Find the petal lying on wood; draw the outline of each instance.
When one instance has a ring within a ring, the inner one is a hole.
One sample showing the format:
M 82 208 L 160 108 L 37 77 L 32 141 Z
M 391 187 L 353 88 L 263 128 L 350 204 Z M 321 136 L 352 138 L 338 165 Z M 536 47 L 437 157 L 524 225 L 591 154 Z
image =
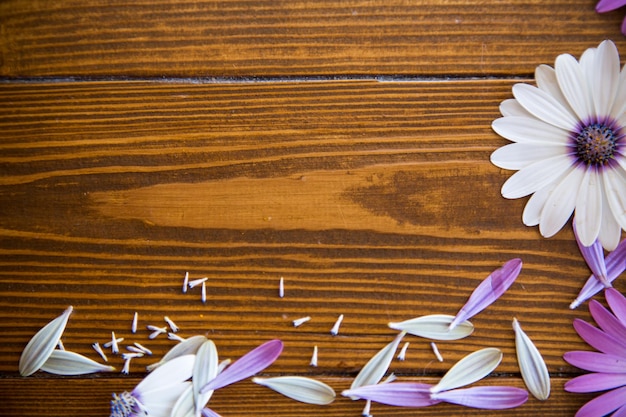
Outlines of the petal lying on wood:
M 102 372 L 110 372 L 115 370 L 114 366 L 103 365 L 75 352 L 55 349 L 46 362 L 41 366 L 40 370 L 57 375 L 81 375 Z
M 318 405 L 326 405 L 332 403 L 336 396 L 335 391 L 328 385 L 320 381 L 310 378 L 298 376 L 281 376 L 283 377 L 265 378 L 253 378 L 252 381 L 260 385 L 265 386 L 285 396 L 300 402 Z
M 568 381 L 564 385 L 564 390 L 568 392 L 583 393 L 595 392 L 608 390 L 625 385 L 625 375 L 621 373 L 591 373 L 578 376 Z
M 438 384 L 431 388 L 431 392 L 434 393 L 445 391 L 463 386 L 468 385 L 481 379 L 493 371 L 500 364 L 503 354 L 498 348 L 485 348 L 474 352 L 466 356 L 457 362 L 441 379 Z
M 581 369 L 593 372 L 610 373 L 626 373 L 626 352 L 621 356 L 614 355 L 597 352 L 585 351 L 570 351 L 563 354 L 563 359 L 570 364 Z
M 365 385 L 373 385 L 379 382 L 387 371 L 393 359 L 400 342 L 406 333 L 404 331 L 397 335 L 395 339 L 384 347 L 371 358 L 361 370 L 352 383 L 350 388 L 354 388 Z
M 454 316 L 437 314 L 431 315 L 423 316 L 401 322 L 392 322 L 387 325 L 391 328 L 397 330 L 405 331 L 410 334 L 421 337 L 437 340 L 456 340 L 464 338 L 468 336 L 473 332 L 474 328 L 471 322 L 467 321 L 461 322 L 452 329 L 450 329 L 450 325 L 454 319 Z
M 433 387 L 429 384 L 410 382 L 393 382 L 383 384 L 369 385 L 343 391 L 341 395 L 349 397 L 369 400 L 383 404 L 394 406 L 407 407 L 424 407 L 434 405 L 442 401 L 432 399 L 430 389 Z
M 473 387 L 440 392 L 433 394 L 433 398 L 445 402 L 474 408 L 485 409 L 505 409 L 517 407 L 525 403 L 528 399 L 528 392 L 522 389 L 514 387 L 498 386 L 481 386 L 477 387 Z
M 514 318 L 513 323 L 513 327 L 515 334 L 516 353 L 522 377 L 528 389 L 534 397 L 540 400 L 546 400 L 550 394 L 550 376 L 546 365 L 541 354 L 532 341 L 521 328 L 518 321 Z
M 595 240 L 591 246 L 586 246 L 580 241 L 575 221 L 572 223 L 574 232 L 579 249 L 590 270 L 599 282 L 606 287 L 610 287 L 610 283 L 608 282 L 607 271 L 603 248 L 598 239 Z
M 40 369 L 42 365 L 46 362 L 56 347 L 63 333 L 70 315 L 73 310 L 73 306 L 69 306 L 61 315 L 50 322 L 35 334 L 31 339 L 23 351 L 19 361 L 19 371 L 22 376 L 28 376 Z
M 196 335 L 185 340 L 179 343 L 167 352 L 159 362 L 147 366 L 147 370 L 151 371 L 171 360 L 178 357 L 187 355 L 191 354 L 195 354 L 203 343 L 208 340 L 205 336 L 200 335 Z

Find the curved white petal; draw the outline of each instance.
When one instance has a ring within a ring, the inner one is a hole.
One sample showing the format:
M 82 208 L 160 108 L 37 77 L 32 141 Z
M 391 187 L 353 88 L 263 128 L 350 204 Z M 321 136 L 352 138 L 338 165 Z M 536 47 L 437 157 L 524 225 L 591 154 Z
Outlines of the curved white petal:
M 561 155 L 565 155 L 567 151 L 565 147 L 561 146 L 548 146 L 524 143 L 512 143 L 499 148 L 491 154 L 490 159 L 493 164 L 503 169 L 518 170 L 522 169 L 531 164 L 546 158 L 550 158 Z
M 465 321 L 459 324 L 451 330 L 449 328 L 455 317 L 453 316 L 436 314 L 432 315 L 422 316 L 401 322 L 392 322 L 387 325 L 391 328 L 398 330 L 405 331 L 410 334 L 429 339 L 440 340 L 457 340 L 469 336 L 474 330 L 473 324 L 469 321 Z
M 151 391 L 160 390 L 169 386 L 175 386 L 188 379 L 192 376 L 195 359 L 195 355 L 184 355 L 173 359 L 160 366 L 144 378 L 135 388 L 132 392 L 142 395 Z
M 546 202 L 551 193 L 554 188 L 555 184 L 550 184 L 550 185 L 542 188 L 533 193 L 525 207 L 522 216 L 523 223 L 527 226 L 535 226 L 540 223 L 541 215 Z
M 114 366 L 103 365 L 75 352 L 55 349 L 47 360 L 40 369 L 46 372 L 58 375 L 82 375 L 100 372 L 110 372 L 115 370 Z
M 144 393 L 138 398 L 148 412 L 146 416 L 153 417 L 168 417 L 172 416 L 174 407 L 178 400 L 182 396 L 190 389 L 191 385 L 190 381 L 180 382 L 174 385 L 170 385 L 166 387 L 150 391 L 151 392 Z
M 191 354 L 195 354 L 200 347 L 207 339 L 205 336 L 200 335 L 196 335 L 185 340 L 179 343 L 169 350 L 163 357 L 159 362 L 152 364 L 147 366 L 147 370 L 151 371 L 171 360 L 178 357 Z
M 556 58 L 555 69 L 558 81 L 561 89 L 568 102 L 580 120 L 588 122 L 595 113 L 592 107 L 592 101 L 589 89 L 581 67 L 574 57 L 568 54 L 562 54 Z
M 559 86 L 554 68 L 544 64 L 537 66 L 535 73 L 535 80 L 539 89 L 543 90 L 553 97 L 564 106 L 573 118 L 576 118 L 575 114 L 569 105 Z
M 618 86 L 616 90 L 616 95 L 610 112 L 610 116 L 614 119 L 619 119 L 623 116 L 626 111 L 626 64 L 622 69 L 618 81 Z
M 281 376 L 283 377 L 265 378 L 254 377 L 252 381 L 260 385 L 265 386 L 289 398 L 305 403 L 319 405 L 326 405 L 332 403 L 336 396 L 335 391 L 328 385 L 320 381 L 310 378 L 298 376 Z
M 581 182 L 585 171 L 576 166 L 555 188 L 547 200 L 541 215 L 540 225 L 539 223 L 540 233 L 545 237 L 551 237 L 561 230 L 572 214 L 574 210 Z
M 572 168 L 573 163 L 569 157 L 557 156 L 536 162 L 513 174 L 504 184 L 501 191 L 503 197 L 513 199 L 523 197 L 549 185 L 566 172 Z
M 403 331 L 397 335 L 393 341 L 388 344 L 375 354 L 363 367 L 351 384 L 351 389 L 366 385 L 373 385 L 379 383 L 382 378 L 387 371 L 394 357 L 399 344 L 406 333 L 407 332 Z
M 522 377 L 529 391 L 539 400 L 546 400 L 550 394 L 550 376 L 546 365 L 539 351 L 531 340 L 521 328 L 517 320 L 513 319 L 513 327 L 515 334 L 516 353 Z
M 594 64 L 593 73 L 590 78 L 593 101 L 597 117 L 605 117 L 610 114 L 617 91 L 620 75 L 620 62 L 618 50 L 612 41 L 606 40 L 600 44 L 595 53 L 593 61 Z
M 201 388 L 217 376 L 219 367 L 219 362 L 217 349 L 213 341 L 208 339 L 201 345 L 196 354 L 196 359 L 194 364 L 192 381 L 195 406 L 195 416 L 199 417 L 203 407 L 207 404 L 214 391 L 208 391 L 205 393 L 200 393 Z
M 430 388 L 431 393 L 435 393 L 445 391 L 463 386 L 468 385 L 481 379 L 493 371 L 498 366 L 502 359 L 503 354 L 498 348 L 485 348 L 474 352 L 466 356 L 457 362 L 441 379 L 438 384 Z
M 616 248 L 620 241 L 621 235 L 621 229 L 610 208 L 606 197 L 606 193 L 603 186 L 602 189 L 602 222 L 598 238 L 604 249 L 608 251 L 612 251 Z
M 536 87 L 526 84 L 521 83 L 514 85 L 512 89 L 514 96 L 523 107 L 536 117 L 541 120 L 552 125 L 568 131 L 575 131 L 579 121 L 569 112 L 567 105 L 560 102 L 555 98 L 546 92 Z
M 526 117 L 530 118 L 534 116 L 525 109 L 514 99 L 507 99 L 502 101 L 499 107 L 500 113 L 501 111 L 502 116 L 508 117 L 509 116 Z
M 575 220 L 578 237 L 583 246 L 591 246 L 597 238 L 599 234 L 602 220 L 602 180 L 599 176 L 595 167 L 587 167 L 579 189 L 578 196 L 575 205 Z
M 516 142 L 534 144 L 564 145 L 569 143 L 569 132 L 534 118 L 518 117 L 503 117 L 492 121 L 492 127 L 495 132 L 507 139 Z
M 626 172 L 618 168 L 616 169 L 606 169 L 602 174 L 604 181 L 604 188 L 609 206 L 615 219 L 622 229 L 626 230 Z

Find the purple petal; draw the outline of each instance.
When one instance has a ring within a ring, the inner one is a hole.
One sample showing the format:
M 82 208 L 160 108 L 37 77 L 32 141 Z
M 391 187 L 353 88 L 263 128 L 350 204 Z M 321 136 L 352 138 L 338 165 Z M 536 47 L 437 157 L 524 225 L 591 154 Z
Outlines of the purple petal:
M 601 395 L 588 402 L 579 409 L 575 416 L 576 417 L 599 417 L 604 416 L 618 409 L 626 404 L 626 386 L 624 387 L 618 388 Z
M 393 406 L 408 407 L 424 407 L 434 405 L 440 403 L 441 401 L 431 399 L 430 384 L 407 382 L 392 382 L 373 385 L 368 385 L 343 391 L 342 396 L 354 397 Z
M 590 312 L 595 321 L 604 332 L 612 336 L 618 340 L 626 343 L 626 328 L 617 318 L 596 300 L 591 300 L 589 306 Z M 625 345 L 626 350 L 626 344 Z
M 613 313 L 622 324 L 626 325 L 626 298 L 620 292 L 613 288 L 609 288 L 605 290 L 605 298 L 611 309 Z
M 521 259 L 516 258 L 507 262 L 500 268 L 493 272 L 476 287 L 466 303 L 459 311 L 449 327 L 451 330 L 460 323 L 474 316 L 494 302 L 511 286 L 521 271 L 522 265 Z
M 212 380 L 207 383 L 199 392 L 205 393 L 211 390 L 215 390 L 247 378 L 261 371 L 271 365 L 278 357 L 281 353 L 283 348 L 283 343 L 276 339 L 267 342 L 250 351 L 232 364 Z
M 573 351 L 564 353 L 563 359 L 570 364 L 579 368 L 582 369 L 593 372 L 610 373 L 626 373 L 626 353 L 618 356 L 596 352 L 582 351 Z
M 528 399 L 528 393 L 526 390 L 514 387 L 500 386 L 481 386 L 475 387 L 456 389 L 433 394 L 432 398 L 454 404 L 470 407 L 484 409 L 506 409 L 516 407 L 525 403 Z
M 604 353 L 611 354 L 618 356 L 623 356 L 626 345 L 613 337 L 588 323 L 580 319 L 575 319 L 573 325 L 578 334 L 592 347 Z
M 597 3 L 596 8 L 597 13 L 602 13 L 614 10 L 626 5 L 626 0 L 601 0 Z
M 607 269 L 604 256 L 603 247 L 597 238 L 591 246 L 584 246 L 579 239 L 575 222 L 572 222 L 577 244 L 584 259 L 595 277 L 606 287 L 610 287 L 607 276 Z
M 202 416 L 205 417 L 222 417 L 222 416 L 211 409 L 207 407 L 205 407 L 202 411 Z
M 620 373 L 592 373 L 579 376 L 565 383 L 564 386 L 565 391 L 576 393 L 585 393 L 603 391 L 620 387 L 626 385 L 626 374 Z
M 611 417 L 626 417 L 626 404 L 625 404 L 616 411 L 613 413 Z

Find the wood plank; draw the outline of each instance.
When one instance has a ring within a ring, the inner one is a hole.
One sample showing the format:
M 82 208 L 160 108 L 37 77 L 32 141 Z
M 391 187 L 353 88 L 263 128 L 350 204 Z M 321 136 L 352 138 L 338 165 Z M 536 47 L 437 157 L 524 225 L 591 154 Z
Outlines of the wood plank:
M 273 1 L 201 1 L 173 0 L 158 3 L 91 0 L 45 2 L 25 0 L 13 0 L 0 3 L 0 77 L 232 77 L 251 78 L 258 77 L 417 76 L 456 77 L 461 76 L 530 75 L 538 64 L 552 63 L 557 55 L 566 52 L 578 55 L 606 38 L 612 38 L 623 51 L 626 45 L 619 30 L 623 12 L 617 11 L 601 15 L 594 12 L 594 1 L 585 0 L 544 2 L 519 0 L 504 2 L 426 0 L 418 3 L 406 0 L 316 1 L 305 0 Z

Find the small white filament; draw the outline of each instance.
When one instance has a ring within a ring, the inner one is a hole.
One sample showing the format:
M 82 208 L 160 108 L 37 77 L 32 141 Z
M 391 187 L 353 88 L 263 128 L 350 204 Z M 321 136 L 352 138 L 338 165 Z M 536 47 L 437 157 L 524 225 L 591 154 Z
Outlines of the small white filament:
M 65 350 L 64 344 L 63 343 L 61 339 L 59 339 L 57 345 L 58 349 L 61 350 Z
M 106 355 L 98 342 L 96 342 L 92 344 L 93 349 L 98 353 L 105 362 L 108 362 L 108 359 Z
M 179 327 L 167 316 L 165 316 L 164 319 L 165 321 L 169 326 L 172 332 L 175 333 L 179 330 Z
M 180 342 L 185 342 L 183 341 L 187 340 L 175 334 L 170 332 L 169 334 L 168 332 L 168 339 Z
M 126 357 L 123 368 L 121 372 L 124 374 L 129 374 L 130 363 L 132 358 L 130 357 L 128 357 L 127 359 Z
M 202 287 L 201 300 L 203 304 L 206 303 L 206 286 L 205 282 L 202 282 Z
M 119 353 L 118 341 L 119 342 L 123 341 L 123 338 L 119 338 L 122 340 L 117 339 L 115 335 L 114 331 L 111 332 L 112 337 L 111 342 L 111 346 L 110 344 L 113 353 L 115 354 Z
M 338 318 L 337 320 L 330 331 L 330 333 L 334 336 L 338 334 L 339 330 L 339 328 L 343 320 L 344 316 L 342 313 Z
M 370 415 L 371 405 L 371 400 L 366 400 L 366 403 L 363 409 L 362 414 L 363 417 L 372 417 L 371 413 Z
M 149 339 L 153 339 L 157 337 L 158 335 L 167 333 L 167 327 L 159 327 L 151 325 L 147 325 L 147 329 L 153 332 L 149 335 Z
M 142 353 L 143 355 L 143 351 L 140 349 L 134 346 L 127 346 L 127 349 L 132 352 L 135 353 Z
M 184 293 L 186 293 L 188 288 L 189 282 L 189 272 L 186 272 L 185 274 L 182 291 Z
M 143 357 L 144 355 L 143 353 L 139 352 L 134 352 L 130 353 L 123 353 L 122 356 L 123 359 L 126 360 L 134 358 Z
M 137 329 L 138 318 L 138 314 L 139 313 L 135 312 L 133 318 L 131 326 L 131 331 L 134 335 L 136 333 Z
M 188 282 L 188 287 L 190 288 L 194 288 L 194 287 L 199 285 L 202 284 L 208 280 L 208 277 L 203 277 L 205 278 L 196 279 Z
M 409 346 L 409 342 L 405 342 L 398 355 L 397 354 L 397 359 L 400 361 L 404 361 L 406 357 L 406 353 Z
M 311 317 L 310 316 L 306 316 L 292 321 L 294 327 L 298 327 L 311 319 Z
M 279 286 L 279 297 L 282 298 L 284 297 L 284 278 L 282 277 L 280 277 Z
M 444 359 L 443 358 L 435 342 L 431 342 L 431 347 L 436 357 L 439 362 L 443 362 Z
M 318 347 L 316 344 L 313 349 L 313 352 L 312 357 L 310 362 L 310 366 L 317 367 L 318 361 Z
M 135 342 L 134 345 L 134 346 L 140 350 L 144 353 L 148 355 L 152 355 L 152 351 L 149 349 L 145 347 L 139 343 Z

